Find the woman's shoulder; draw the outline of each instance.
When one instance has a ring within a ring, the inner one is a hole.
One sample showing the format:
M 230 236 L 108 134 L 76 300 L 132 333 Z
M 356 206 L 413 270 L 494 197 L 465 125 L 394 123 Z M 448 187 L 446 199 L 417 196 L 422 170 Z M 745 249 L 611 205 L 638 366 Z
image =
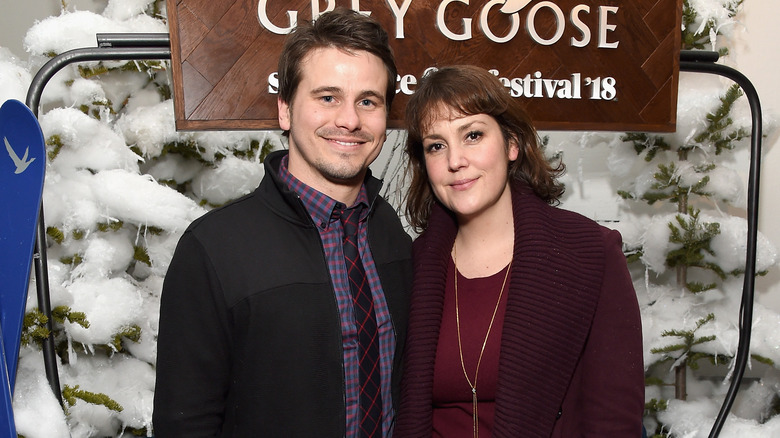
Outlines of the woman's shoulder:
M 588 234 L 602 243 L 604 248 L 611 249 L 615 247 L 622 248 L 622 236 L 618 230 L 611 228 L 604 223 L 600 222 L 576 212 L 562 208 L 554 207 L 550 207 L 556 210 L 562 221 L 570 231 L 573 231 L 575 235 L 584 233 Z
M 601 222 L 577 212 L 560 207 L 551 207 L 556 210 L 563 220 L 570 223 L 577 224 L 581 227 L 589 229 L 598 234 L 605 240 L 609 240 L 611 241 L 616 239 L 621 240 L 621 235 L 619 231 L 608 226 L 608 222 Z

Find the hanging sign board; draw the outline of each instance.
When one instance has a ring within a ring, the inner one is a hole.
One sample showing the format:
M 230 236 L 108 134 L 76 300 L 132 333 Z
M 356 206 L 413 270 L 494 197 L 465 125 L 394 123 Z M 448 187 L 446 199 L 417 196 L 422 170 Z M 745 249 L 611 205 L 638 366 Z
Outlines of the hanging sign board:
M 539 130 L 675 131 L 681 24 L 681 0 L 318 0 L 167 0 L 170 27 L 175 111 L 178 130 L 277 129 L 277 62 L 285 37 L 300 20 L 309 20 L 340 5 L 372 15 L 388 31 L 398 67 L 398 86 L 389 121 L 390 128 L 402 128 L 404 106 L 428 68 L 453 64 L 475 64 L 492 71 L 506 85 L 507 92 L 524 103 Z

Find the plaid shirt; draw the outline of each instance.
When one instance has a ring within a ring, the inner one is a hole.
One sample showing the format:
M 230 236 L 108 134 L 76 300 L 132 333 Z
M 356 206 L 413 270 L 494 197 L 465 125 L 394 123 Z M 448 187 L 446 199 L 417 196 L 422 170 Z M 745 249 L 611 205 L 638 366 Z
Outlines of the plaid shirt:
M 357 329 L 353 309 L 352 299 L 342 245 L 343 235 L 343 228 L 339 219 L 339 203 L 343 209 L 343 204 L 309 187 L 290 174 L 287 167 L 288 157 L 284 156 L 280 168 L 280 177 L 291 190 L 298 195 L 319 231 L 338 306 L 341 326 L 344 357 L 346 416 L 346 438 L 358 437 L 359 427 L 359 374 Z M 369 247 L 366 220 L 370 212 L 368 208 L 364 208 L 361 215 L 358 234 L 359 249 L 374 301 L 379 339 L 382 401 L 382 437 L 389 437 L 393 423 L 393 411 L 391 389 L 392 362 L 396 344 L 393 326 L 376 267 Z M 366 190 L 363 185 L 354 205 L 360 203 L 369 206 Z

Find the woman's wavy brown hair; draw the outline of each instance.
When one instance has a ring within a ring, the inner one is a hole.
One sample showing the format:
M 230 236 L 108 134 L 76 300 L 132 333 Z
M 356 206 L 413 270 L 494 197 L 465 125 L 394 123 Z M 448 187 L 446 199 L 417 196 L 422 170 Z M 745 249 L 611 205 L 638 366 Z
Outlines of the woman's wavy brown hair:
M 405 148 L 408 159 L 407 173 L 412 175 L 406 201 L 407 218 L 415 231 L 422 232 L 427 226 L 432 206 L 436 201 L 428 179 L 422 141 L 423 134 L 439 116 L 451 110 L 454 114 L 467 115 L 486 114 L 492 116 L 498 124 L 508 147 L 511 138 L 519 145 L 519 154 L 516 160 L 509 163 L 509 178 L 527 183 L 538 197 L 550 204 L 556 204 L 565 189 L 556 179 L 566 170 L 562 162 L 554 167 L 545 157 L 541 148 L 539 137 L 521 102 L 512 97 L 496 76 L 479 67 L 466 65 L 457 65 L 440 68 L 425 75 L 407 104 L 405 119 L 408 135 Z

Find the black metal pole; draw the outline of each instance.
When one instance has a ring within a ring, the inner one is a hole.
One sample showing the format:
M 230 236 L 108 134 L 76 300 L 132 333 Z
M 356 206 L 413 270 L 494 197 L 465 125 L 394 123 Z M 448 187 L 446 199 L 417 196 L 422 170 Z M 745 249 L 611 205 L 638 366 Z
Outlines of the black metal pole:
M 718 437 L 733 404 L 744 374 L 749 357 L 753 315 L 757 241 L 759 195 L 762 130 L 762 118 L 760 101 L 756 90 L 750 81 L 741 73 L 733 68 L 715 63 L 719 55 L 714 52 L 681 51 L 680 71 L 708 73 L 720 75 L 732 80 L 741 87 L 750 105 L 752 118 L 751 143 L 751 156 L 748 179 L 747 221 L 748 225 L 745 271 L 739 319 L 740 327 L 739 338 L 734 370 L 728 391 L 708 438 Z
M 71 63 L 89 61 L 160 59 L 170 59 L 171 55 L 168 34 L 98 34 L 97 38 L 99 47 L 75 49 L 63 53 L 51 59 L 37 72 L 30 85 L 26 98 L 26 103 L 36 117 L 38 117 L 41 95 L 46 84 L 60 70 Z M 52 313 L 50 296 L 46 250 L 46 230 L 43 203 L 41 202 L 37 224 L 36 240 L 34 248 L 33 260 L 39 309 L 47 318 L 46 327 L 50 333 L 43 343 L 44 368 L 51 388 L 61 405 L 63 404 L 59 378 L 53 334 Z
M 170 39 L 168 33 L 98 33 L 96 36 L 98 47 L 105 48 L 116 47 L 148 48 L 155 47 L 170 48 Z
M 88 61 L 133 60 L 156 59 L 170 59 L 170 48 L 157 46 L 147 47 L 135 47 L 123 46 L 115 47 L 102 47 L 74 49 L 63 53 L 53 58 L 45 64 L 36 74 L 28 90 L 26 103 L 37 117 L 41 97 L 43 89 L 50 79 L 63 68 L 72 63 Z

